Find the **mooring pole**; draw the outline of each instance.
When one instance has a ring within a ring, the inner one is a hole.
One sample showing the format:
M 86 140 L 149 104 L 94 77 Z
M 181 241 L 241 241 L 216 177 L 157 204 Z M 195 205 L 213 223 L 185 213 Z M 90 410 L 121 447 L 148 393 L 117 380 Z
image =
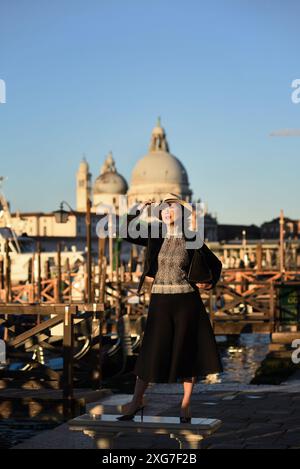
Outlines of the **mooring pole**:
M 284 214 L 282 209 L 281 208 L 280 214 L 280 218 L 279 222 L 280 226 L 280 248 L 279 252 L 280 264 L 280 272 L 282 275 L 285 269 L 284 263 Z
M 61 265 L 61 246 L 60 242 L 58 242 L 57 247 L 57 284 L 58 282 L 57 289 L 57 300 L 60 304 L 62 302 L 61 287 L 62 276 Z
M 72 418 L 73 414 L 73 404 L 74 400 L 73 383 L 73 347 L 74 343 L 73 320 L 73 316 L 69 306 L 65 306 L 64 322 L 63 339 L 63 375 L 62 379 L 63 391 L 63 407 L 64 417 L 67 419 Z
M 41 248 L 40 241 L 38 241 L 37 244 L 37 301 L 40 302 L 41 300 Z
M 87 263 L 86 267 L 87 281 L 87 301 L 88 303 L 92 303 L 92 265 L 91 242 L 91 201 L 89 197 L 87 195 L 86 217 L 86 233 L 87 255 Z
M 9 250 L 9 244 L 7 239 L 5 242 L 5 291 L 6 301 L 7 303 L 11 301 L 11 266 Z

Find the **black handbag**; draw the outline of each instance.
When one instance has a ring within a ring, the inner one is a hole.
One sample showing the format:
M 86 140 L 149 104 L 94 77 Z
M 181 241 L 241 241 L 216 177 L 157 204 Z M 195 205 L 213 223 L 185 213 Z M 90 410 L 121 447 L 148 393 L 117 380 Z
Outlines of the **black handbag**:
M 210 283 L 213 279 L 212 271 L 209 266 L 204 253 L 200 250 L 195 250 L 191 261 L 189 270 L 188 275 L 188 280 L 195 283 Z

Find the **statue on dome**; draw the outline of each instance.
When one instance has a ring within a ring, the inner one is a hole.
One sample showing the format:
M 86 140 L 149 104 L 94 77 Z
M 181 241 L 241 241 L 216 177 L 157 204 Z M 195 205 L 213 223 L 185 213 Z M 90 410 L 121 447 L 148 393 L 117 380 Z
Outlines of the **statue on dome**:
M 103 174 L 107 172 L 116 172 L 116 168 L 114 159 L 113 158 L 112 153 L 111 151 L 108 155 L 101 168 L 100 174 Z

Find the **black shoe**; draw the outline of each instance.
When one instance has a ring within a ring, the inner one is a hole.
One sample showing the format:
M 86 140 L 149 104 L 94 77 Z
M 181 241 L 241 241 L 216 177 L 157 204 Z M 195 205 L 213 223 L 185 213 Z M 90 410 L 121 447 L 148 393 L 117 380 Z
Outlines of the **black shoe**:
M 141 411 L 141 421 L 143 421 L 143 410 L 145 406 L 146 405 L 140 405 L 142 406 L 138 406 L 136 410 L 135 408 L 135 411 L 129 414 L 125 414 L 120 416 L 121 417 L 117 417 L 117 420 L 121 421 L 132 420 L 137 412 Z
M 180 416 L 180 423 L 191 423 L 191 417 L 186 417 Z

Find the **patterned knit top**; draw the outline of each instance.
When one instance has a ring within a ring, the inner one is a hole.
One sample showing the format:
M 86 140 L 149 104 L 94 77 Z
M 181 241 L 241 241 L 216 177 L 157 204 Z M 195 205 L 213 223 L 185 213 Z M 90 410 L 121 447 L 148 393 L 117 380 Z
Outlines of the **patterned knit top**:
M 186 273 L 184 269 L 188 264 L 189 259 L 185 244 L 185 239 L 180 236 L 167 234 L 160 249 L 158 256 L 158 267 L 153 284 L 152 285 L 151 293 L 187 293 L 195 290 L 194 289 L 186 278 Z

